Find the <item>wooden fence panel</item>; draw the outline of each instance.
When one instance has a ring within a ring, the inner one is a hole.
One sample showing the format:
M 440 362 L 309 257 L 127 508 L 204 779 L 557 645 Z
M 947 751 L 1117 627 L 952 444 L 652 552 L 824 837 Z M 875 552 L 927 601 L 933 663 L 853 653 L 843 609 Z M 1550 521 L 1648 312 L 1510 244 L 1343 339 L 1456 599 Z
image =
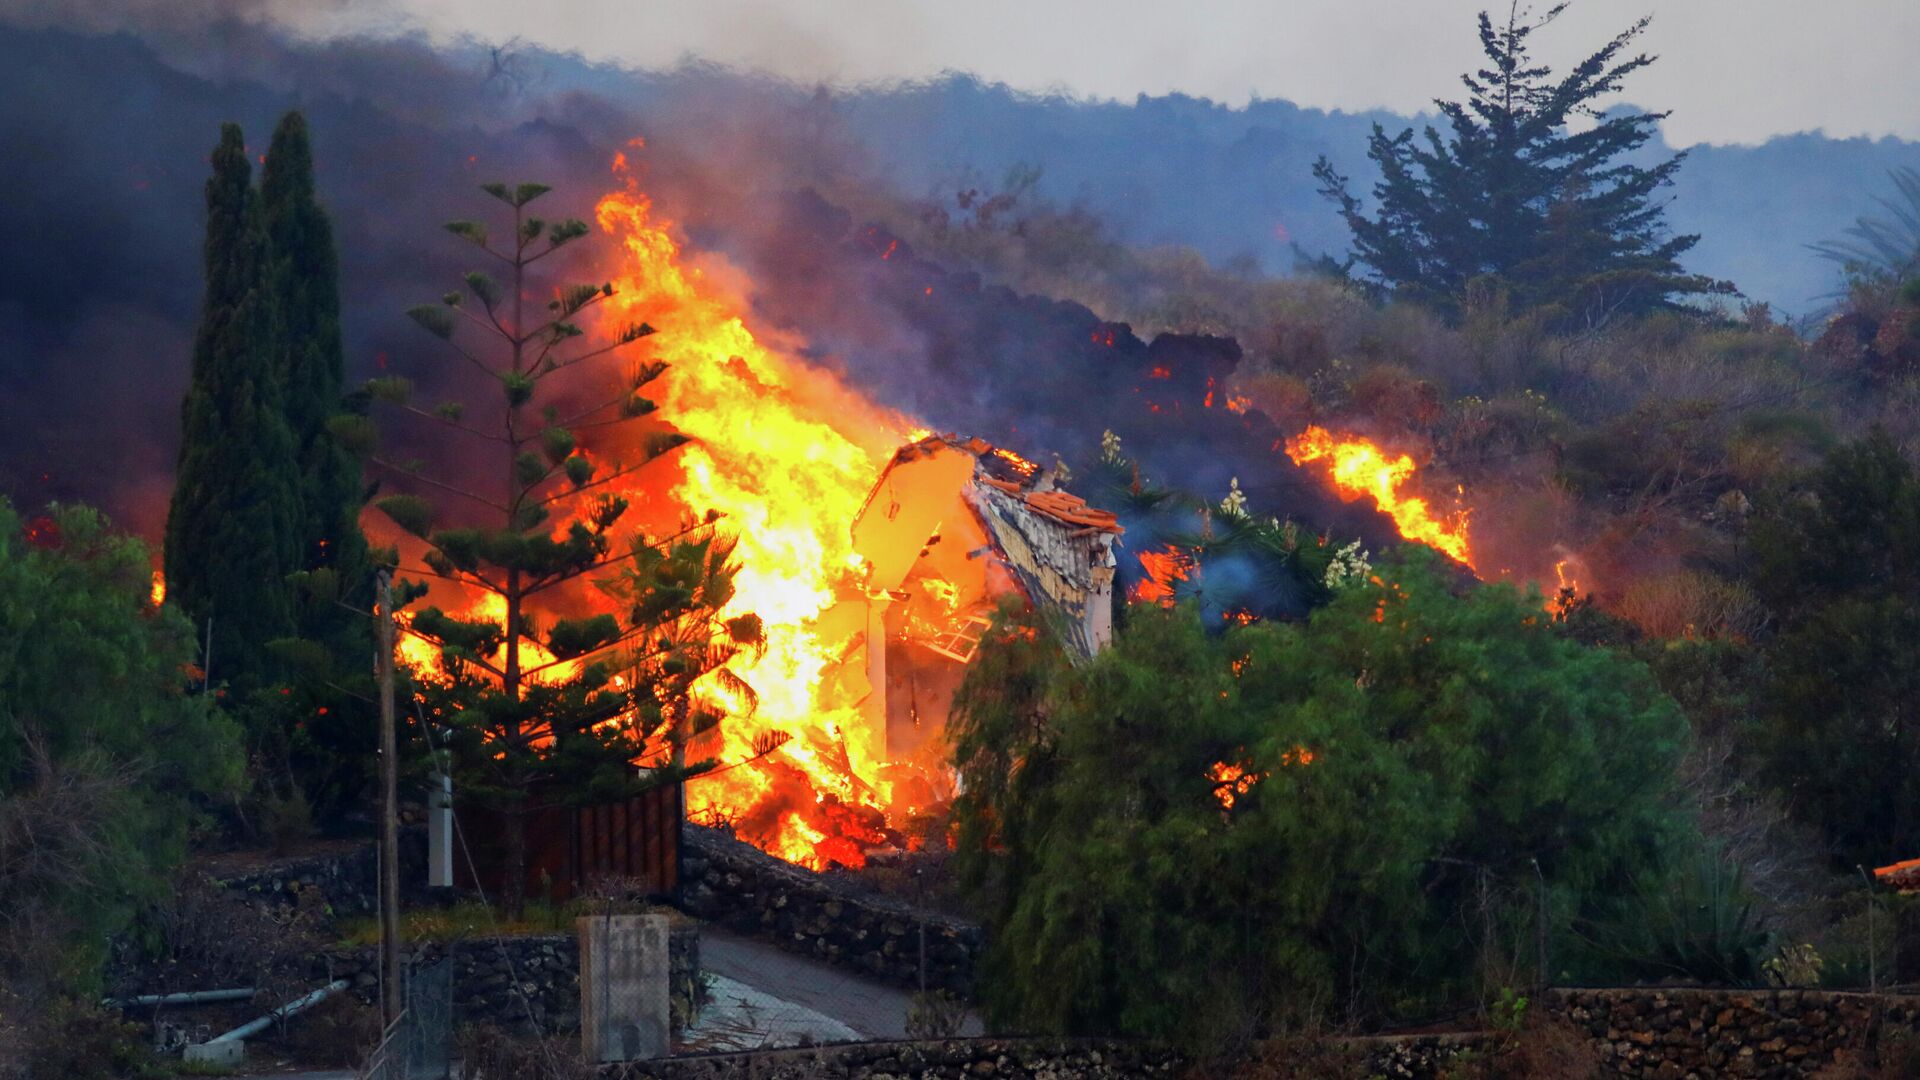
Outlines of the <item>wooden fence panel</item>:
M 527 815 L 526 896 L 565 903 L 599 879 L 614 878 L 636 881 L 649 896 L 673 896 L 678 888 L 680 825 L 684 812 L 679 786 L 667 784 L 621 802 L 574 808 L 550 807 Z M 479 887 L 494 898 L 502 892 L 506 877 L 505 821 L 501 815 L 470 804 L 457 809 L 466 852 L 455 850 L 456 883 L 463 888 Z

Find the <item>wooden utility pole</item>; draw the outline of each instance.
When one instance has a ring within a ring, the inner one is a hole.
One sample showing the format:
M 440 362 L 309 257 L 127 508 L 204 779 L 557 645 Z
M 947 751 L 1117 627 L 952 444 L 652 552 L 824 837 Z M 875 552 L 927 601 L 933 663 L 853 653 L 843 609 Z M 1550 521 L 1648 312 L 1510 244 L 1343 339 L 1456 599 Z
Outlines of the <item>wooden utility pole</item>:
M 380 758 L 382 785 L 382 829 L 380 847 L 380 907 L 382 954 L 382 1000 L 384 1025 L 395 1024 L 403 1008 L 400 962 L 397 775 L 397 762 L 394 669 L 394 630 L 390 571 L 383 570 L 378 574 L 377 639 L 376 669 L 380 696 Z

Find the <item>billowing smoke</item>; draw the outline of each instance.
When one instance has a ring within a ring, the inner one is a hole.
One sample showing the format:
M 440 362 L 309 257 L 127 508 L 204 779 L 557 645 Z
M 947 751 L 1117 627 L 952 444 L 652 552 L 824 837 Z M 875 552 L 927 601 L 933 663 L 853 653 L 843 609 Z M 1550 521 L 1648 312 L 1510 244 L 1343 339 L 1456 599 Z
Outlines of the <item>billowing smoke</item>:
M 387 369 L 419 378 L 454 367 L 420 362 L 430 343 L 400 313 L 445 291 L 468 260 L 440 222 L 485 211 L 480 181 L 539 179 L 557 188 L 542 208 L 584 217 L 611 182 L 607 163 L 637 135 L 644 185 L 693 243 L 738 269 L 758 320 L 874 397 L 942 429 L 977 434 L 1041 460 L 1089 461 L 1109 428 L 1156 479 L 1216 499 L 1237 476 L 1257 513 L 1290 515 L 1378 544 L 1392 532 L 1373 513 L 1337 503 L 1278 451 L 1285 433 L 1259 414 L 1228 412 L 1224 385 L 1240 355 L 1227 339 L 1166 336 L 1150 343 L 1080 305 L 1016 294 L 919 258 L 904 242 L 814 193 L 884 182 L 816 97 L 792 86 L 695 68 L 648 77 L 545 55 L 473 46 L 443 51 L 414 40 L 293 44 L 254 24 L 230 20 L 134 36 L 51 28 L 0 30 L 0 144 L 9 147 L 11 184 L 0 204 L 0 230 L 12 247 L 0 265 L 0 490 L 26 506 L 53 499 L 94 501 L 130 527 L 157 536 L 164 514 L 199 291 L 199 243 L 206 156 L 222 120 L 238 120 L 260 148 L 282 111 L 304 109 L 315 135 L 317 180 L 340 237 L 350 383 Z

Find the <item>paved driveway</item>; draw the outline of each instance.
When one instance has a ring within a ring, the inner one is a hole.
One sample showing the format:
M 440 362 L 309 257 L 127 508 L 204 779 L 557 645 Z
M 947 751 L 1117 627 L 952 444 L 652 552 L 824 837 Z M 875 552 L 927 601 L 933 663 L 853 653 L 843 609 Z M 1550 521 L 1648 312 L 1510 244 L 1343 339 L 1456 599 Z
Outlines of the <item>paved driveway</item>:
M 905 1024 L 912 995 L 906 990 L 858 976 L 834 966 L 784 951 L 770 944 L 747 938 L 710 924 L 701 925 L 701 962 L 703 970 L 842 1023 L 864 1039 L 882 1040 L 906 1038 Z M 967 1035 L 984 1034 L 978 1017 L 970 1014 L 961 1033 Z

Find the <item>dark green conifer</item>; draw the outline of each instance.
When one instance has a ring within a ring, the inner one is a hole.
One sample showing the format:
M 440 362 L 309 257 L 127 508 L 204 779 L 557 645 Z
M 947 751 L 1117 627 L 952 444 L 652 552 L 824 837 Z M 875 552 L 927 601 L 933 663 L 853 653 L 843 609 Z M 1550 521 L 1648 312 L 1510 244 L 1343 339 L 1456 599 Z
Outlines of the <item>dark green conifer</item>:
M 278 318 L 278 333 L 286 382 L 286 419 L 296 444 L 302 479 L 302 568 L 335 568 L 347 588 L 365 576 L 365 541 L 357 523 L 363 492 L 360 465 L 330 434 L 329 423 L 341 410 L 344 372 L 337 256 L 328 215 L 315 199 L 311 148 L 306 122 L 299 112 L 289 112 L 278 125 L 265 160 L 260 191 L 269 254 L 265 278 Z
M 1631 161 L 1667 114 L 1598 109 L 1596 103 L 1655 58 L 1624 53 L 1650 21 L 1644 17 L 1559 78 L 1529 55 L 1529 38 L 1569 6 L 1561 2 L 1535 21 L 1517 5 L 1502 26 L 1480 13 L 1479 33 L 1488 66 L 1461 79 L 1468 92 L 1466 101 L 1435 101 L 1448 129 L 1389 135 L 1376 124 L 1367 151 L 1382 175 L 1373 189 L 1378 211 L 1370 216 L 1343 176 L 1323 156 L 1313 170 L 1353 233 L 1353 259 L 1368 268 L 1371 282 L 1381 290 L 1458 315 L 1466 308 L 1497 303 L 1540 312 L 1560 326 L 1596 327 L 1616 316 L 1674 307 L 1680 297 L 1734 291 L 1730 284 L 1684 272 L 1678 261 L 1700 238 L 1667 233 L 1657 190 L 1670 183 L 1685 154 L 1645 168 Z
M 286 384 L 285 417 L 296 447 L 300 500 L 299 562 L 292 597 L 299 641 L 278 643 L 277 651 L 298 671 L 291 694 L 267 701 L 272 717 L 262 723 L 276 735 L 272 742 L 316 810 L 323 815 L 352 800 L 365 781 L 376 719 L 363 697 L 341 689 L 364 678 L 374 646 L 369 621 L 355 610 L 372 606 L 372 578 L 367 543 L 357 521 L 364 497 L 361 462 L 337 440 L 332 429 L 345 410 L 342 396 L 344 372 L 338 259 L 329 217 L 316 199 L 308 124 L 299 112 L 289 112 L 276 128 L 264 164 L 259 192 L 268 251 L 262 277 L 277 316 L 275 354 Z
M 275 667 L 265 645 L 294 632 L 292 601 L 285 579 L 299 564 L 301 507 L 295 444 L 285 418 L 286 383 L 276 357 L 276 314 L 260 277 L 266 248 L 260 208 L 250 186 L 251 170 L 240 128 L 227 123 L 212 158 L 213 174 L 206 187 L 205 296 L 195 346 L 190 385 L 182 409 L 183 437 L 166 532 L 164 562 L 170 599 L 194 621 L 205 641 L 210 617 L 212 677 L 241 684 L 262 682 Z

